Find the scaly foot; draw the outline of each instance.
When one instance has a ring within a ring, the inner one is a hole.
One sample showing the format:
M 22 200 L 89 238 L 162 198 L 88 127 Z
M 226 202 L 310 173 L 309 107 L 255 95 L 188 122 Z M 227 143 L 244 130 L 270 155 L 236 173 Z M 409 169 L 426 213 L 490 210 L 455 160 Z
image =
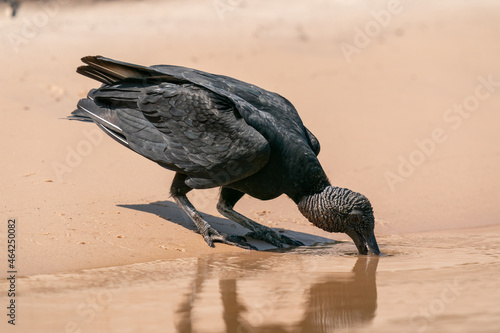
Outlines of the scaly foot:
M 218 242 L 238 247 L 249 250 L 258 250 L 257 248 L 247 243 L 245 237 L 233 235 L 227 235 L 219 232 L 210 226 L 200 231 L 200 232 L 206 242 L 210 247 L 214 247 L 214 242 Z
M 260 226 L 259 228 L 253 231 L 246 234 L 245 236 L 256 239 L 265 241 L 279 248 L 283 248 L 283 244 L 294 246 L 301 246 L 305 245 L 300 241 L 294 240 L 284 235 L 281 235 L 272 229 L 264 226 Z

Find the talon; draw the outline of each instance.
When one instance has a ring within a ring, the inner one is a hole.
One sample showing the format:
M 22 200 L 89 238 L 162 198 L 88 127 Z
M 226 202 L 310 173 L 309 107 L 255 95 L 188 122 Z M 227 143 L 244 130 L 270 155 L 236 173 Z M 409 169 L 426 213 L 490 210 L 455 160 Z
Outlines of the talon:
M 226 239 L 233 242 L 247 242 L 247 240 L 244 236 L 234 235 L 226 235 Z
M 295 246 L 304 246 L 305 244 L 300 241 L 292 239 L 286 236 L 282 235 L 281 234 L 281 238 L 285 240 L 283 241 L 287 244 Z
M 269 228 L 269 229 L 254 231 L 247 233 L 246 236 L 252 238 L 262 240 L 278 248 L 283 248 L 283 244 L 294 246 L 301 246 L 305 245 L 302 242 L 294 240 L 284 235 L 280 235 L 273 230 Z
M 203 238 L 210 247 L 215 247 L 214 242 L 218 242 L 223 243 L 229 245 L 236 246 L 248 250 L 258 250 L 257 248 L 246 242 L 246 238 L 241 236 L 221 234 L 216 230 L 210 227 L 202 231 Z
M 259 239 L 263 240 L 277 247 L 278 248 L 283 248 L 283 244 L 280 242 L 279 238 L 276 237 L 271 230 L 271 231 L 254 232 L 254 233 L 258 240 Z
M 208 235 L 205 236 L 205 234 L 203 237 L 206 243 L 211 247 L 215 247 L 213 243 L 212 238 Z

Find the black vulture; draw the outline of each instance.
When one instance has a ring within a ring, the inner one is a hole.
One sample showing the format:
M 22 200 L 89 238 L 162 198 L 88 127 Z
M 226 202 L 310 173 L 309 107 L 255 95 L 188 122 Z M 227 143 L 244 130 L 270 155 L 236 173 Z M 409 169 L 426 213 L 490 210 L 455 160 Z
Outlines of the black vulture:
M 301 213 L 316 226 L 330 232 L 343 232 L 351 236 L 360 254 L 368 254 L 366 244 L 374 255 L 380 253 L 374 234 L 374 217 L 371 204 L 365 196 L 347 189 L 331 185 L 317 158 L 320 148 L 318 140 L 303 124 L 294 106 L 282 96 L 230 77 L 212 74 L 193 69 L 173 65 L 139 66 L 99 56 L 88 56 L 81 59 L 86 65 L 77 68 L 78 73 L 101 82 L 102 86 L 89 92 L 87 98 L 80 100 L 70 119 L 92 121 L 118 142 L 143 156 L 176 173 L 170 191 L 173 198 L 192 220 L 210 247 L 215 241 L 251 249 L 244 237 L 221 234 L 205 221 L 185 195 L 193 189 L 221 187 L 217 209 L 224 216 L 250 230 L 246 236 L 262 240 L 281 248 L 284 244 L 295 246 L 304 245 L 234 211 L 233 207 L 244 194 L 263 200 L 269 200 L 285 194 L 297 204 Z

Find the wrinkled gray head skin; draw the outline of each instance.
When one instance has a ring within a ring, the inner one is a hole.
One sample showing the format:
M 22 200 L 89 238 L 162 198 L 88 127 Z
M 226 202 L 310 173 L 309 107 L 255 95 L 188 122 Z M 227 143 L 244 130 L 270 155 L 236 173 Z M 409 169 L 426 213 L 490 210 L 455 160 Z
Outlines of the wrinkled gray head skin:
M 300 201 L 298 207 L 302 214 L 318 227 L 330 232 L 343 232 L 350 236 L 353 240 L 360 254 L 368 254 L 367 246 L 373 254 L 379 255 L 380 251 L 377 244 L 374 233 L 374 218 L 372 206 L 367 198 L 363 195 L 344 188 L 328 186 L 321 192 L 307 197 Z

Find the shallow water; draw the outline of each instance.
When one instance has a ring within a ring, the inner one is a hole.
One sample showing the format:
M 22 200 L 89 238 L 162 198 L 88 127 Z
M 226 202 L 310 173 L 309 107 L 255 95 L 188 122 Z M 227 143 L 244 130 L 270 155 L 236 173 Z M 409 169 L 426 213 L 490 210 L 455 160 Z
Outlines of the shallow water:
M 379 239 L 384 256 L 355 256 L 350 243 L 338 243 L 319 246 L 297 248 L 286 252 L 252 252 L 230 255 L 219 255 L 136 264 L 125 266 L 87 270 L 71 274 L 41 275 L 19 279 L 18 322 L 15 332 L 266 332 L 471 332 L 500 332 L 499 290 L 500 286 L 500 246 L 498 233 L 492 232 L 386 236 Z M 7 302 L 2 293 L 0 304 Z

